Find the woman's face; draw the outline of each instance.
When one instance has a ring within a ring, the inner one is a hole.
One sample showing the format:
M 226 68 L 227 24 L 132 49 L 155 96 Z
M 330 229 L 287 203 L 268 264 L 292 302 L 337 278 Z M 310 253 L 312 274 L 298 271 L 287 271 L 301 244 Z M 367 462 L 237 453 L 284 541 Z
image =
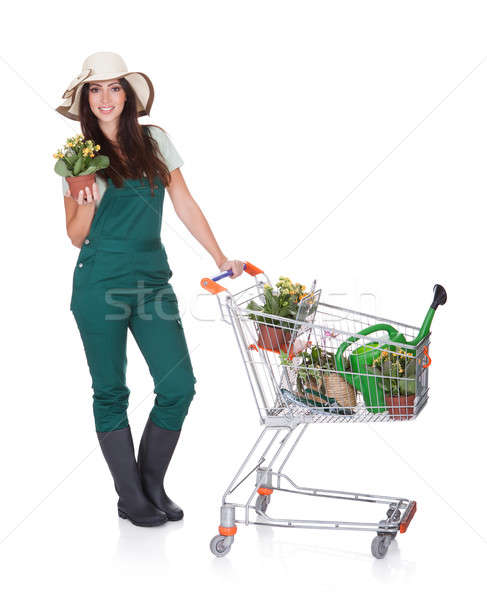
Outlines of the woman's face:
M 95 116 L 102 121 L 107 122 L 118 120 L 123 110 L 126 98 L 126 94 L 120 84 L 117 80 L 110 80 L 106 81 L 94 81 L 89 83 L 89 101 L 90 107 Z

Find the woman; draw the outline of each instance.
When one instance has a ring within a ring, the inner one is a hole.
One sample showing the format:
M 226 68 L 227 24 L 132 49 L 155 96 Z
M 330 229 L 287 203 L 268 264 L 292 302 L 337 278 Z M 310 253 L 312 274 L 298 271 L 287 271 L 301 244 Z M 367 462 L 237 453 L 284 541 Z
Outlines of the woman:
M 128 71 L 124 60 L 115 53 L 98 52 L 84 60 L 82 73 L 73 80 L 63 96 L 66 100 L 56 110 L 68 118 L 80 121 L 84 139 L 93 139 L 110 159 L 110 167 L 97 173 L 96 182 L 74 199 L 63 179 L 67 232 L 73 244 L 81 249 L 74 272 L 71 308 L 79 329 L 92 379 L 94 419 L 98 438 L 118 493 L 118 515 L 140 526 L 152 526 L 183 518 L 183 510 L 167 496 L 163 486 L 164 477 L 195 390 L 196 383 L 179 313 L 177 298 L 169 281 L 172 275 L 161 239 L 162 206 L 166 188 L 181 221 L 210 254 L 220 270 L 232 269 L 234 278 L 242 275 L 243 263 L 238 260 L 228 260 L 219 247 L 203 214 L 189 192 L 179 168 L 182 160 L 165 132 L 156 126 L 141 126 L 136 118 L 149 114 L 154 96 L 153 86 L 146 74 Z M 125 381 L 127 328 L 131 331 L 147 363 L 155 385 L 155 402 L 143 433 L 136 460 L 127 413 L 129 391 Z

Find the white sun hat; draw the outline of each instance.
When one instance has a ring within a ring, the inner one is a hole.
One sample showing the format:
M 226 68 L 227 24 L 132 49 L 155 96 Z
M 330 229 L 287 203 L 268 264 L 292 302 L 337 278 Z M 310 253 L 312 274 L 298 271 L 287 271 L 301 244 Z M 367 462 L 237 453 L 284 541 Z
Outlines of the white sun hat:
M 109 52 L 97 52 L 87 57 L 83 63 L 81 73 L 73 79 L 63 94 L 64 102 L 56 108 L 57 112 L 70 119 L 79 121 L 80 101 L 82 85 L 87 82 L 108 80 L 123 77 L 129 82 L 135 94 L 137 101 L 137 116 L 149 115 L 154 97 L 154 87 L 148 76 L 141 72 L 128 71 L 126 63 L 119 54 Z

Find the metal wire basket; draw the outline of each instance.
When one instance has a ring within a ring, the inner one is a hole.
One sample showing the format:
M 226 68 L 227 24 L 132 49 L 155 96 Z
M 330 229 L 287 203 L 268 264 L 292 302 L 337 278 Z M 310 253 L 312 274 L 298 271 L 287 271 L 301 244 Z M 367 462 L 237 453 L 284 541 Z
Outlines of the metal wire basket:
M 373 315 L 325 303 L 319 301 L 321 290 L 313 290 L 300 301 L 301 309 L 296 320 L 247 309 L 250 300 L 263 301 L 263 287 L 267 279 L 236 293 L 227 295 L 224 301 L 217 295 L 223 319 L 231 324 L 234 330 L 262 423 L 285 419 L 303 422 L 367 422 L 409 420 L 414 419 L 424 407 L 428 398 L 428 386 L 430 333 L 416 341 L 421 328 Z

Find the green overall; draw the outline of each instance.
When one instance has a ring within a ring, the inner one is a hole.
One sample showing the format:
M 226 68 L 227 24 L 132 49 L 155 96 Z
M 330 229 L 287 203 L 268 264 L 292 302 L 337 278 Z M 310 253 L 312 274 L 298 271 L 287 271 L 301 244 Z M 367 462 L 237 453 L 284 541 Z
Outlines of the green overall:
M 154 197 L 152 195 L 147 177 L 140 180 L 126 179 L 123 188 L 116 188 L 110 179 L 94 216 L 88 236 L 82 245 L 74 271 L 72 295 L 70 306 L 80 332 L 92 380 L 95 426 L 99 433 L 128 427 L 127 410 L 130 391 L 126 385 L 126 351 L 127 327 L 131 331 L 147 363 L 154 382 L 155 402 L 149 417 L 155 424 L 164 429 L 180 430 L 195 392 L 194 386 L 196 382 L 180 317 L 177 298 L 169 281 L 172 275 L 161 239 L 162 212 L 165 189 L 160 176 L 155 179 Z

